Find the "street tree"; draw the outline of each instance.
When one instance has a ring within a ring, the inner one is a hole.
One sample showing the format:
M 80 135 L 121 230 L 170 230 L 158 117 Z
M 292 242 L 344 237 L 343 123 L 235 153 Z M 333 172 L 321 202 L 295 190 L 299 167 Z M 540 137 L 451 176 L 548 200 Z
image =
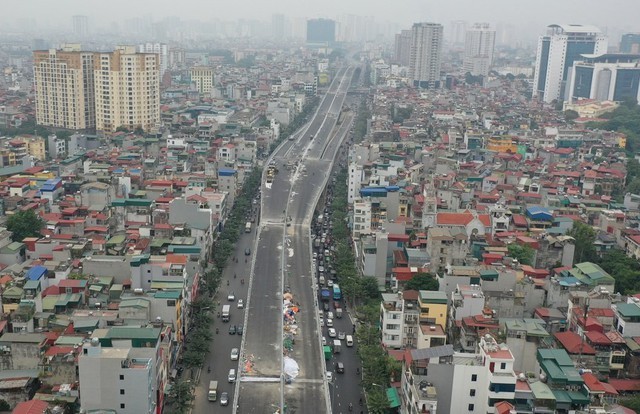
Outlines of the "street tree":
M 172 384 L 168 394 L 168 401 L 171 406 L 170 412 L 176 414 L 185 414 L 190 412 L 192 407 L 195 396 L 194 395 L 194 388 L 191 382 L 187 381 L 179 380 Z
M 42 218 L 35 214 L 35 210 L 28 210 L 20 211 L 10 216 L 7 220 L 7 229 L 12 232 L 12 240 L 21 242 L 25 237 L 36 237 L 41 235 L 41 230 L 44 224 Z
M 377 386 L 373 389 L 367 394 L 367 404 L 368 412 L 372 414 L 384 414 L 388 412 L 389 405 L 387 397 L 381 386 Z

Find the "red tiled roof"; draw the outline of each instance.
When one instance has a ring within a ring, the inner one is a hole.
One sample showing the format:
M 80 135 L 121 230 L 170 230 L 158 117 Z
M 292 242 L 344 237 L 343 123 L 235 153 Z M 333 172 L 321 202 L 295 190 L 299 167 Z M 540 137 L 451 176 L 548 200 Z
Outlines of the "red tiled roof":
M 579 335 L 574 332 L 568 331 L 563 332 L 556 332 L 554 336 L 567 352 L 571 354 L 578 354 L 580 353 L 588 355 L 595 355 L 596 351 L 587 342 L 583 343 L 582 339 Z
M 436 219 L 438 225 L 448 225 L 465 226 L 473 220 L 473 214 L 468 212 L 462 213 L 437 213 L 437 221 Z
M 640 380 L 634 379 L 621 379 L 609 378 L 608 383 L 619 392 L 636 391 L 640 391 Z
M 48 403 L 40 400 L 32 400 L 18 403 L 12 412 L 12 414 L 46 414 L 48 407 Z

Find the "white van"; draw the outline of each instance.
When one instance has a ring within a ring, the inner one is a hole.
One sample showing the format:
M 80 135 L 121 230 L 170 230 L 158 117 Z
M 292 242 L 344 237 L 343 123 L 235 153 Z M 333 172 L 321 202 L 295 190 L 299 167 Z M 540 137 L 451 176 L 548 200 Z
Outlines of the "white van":
M 334 319 L 334 315 L 333 312 L 329 311 L 328 313 L 327 311 L 326 317 L 327 315 L 327 319 Z
M 346 338 L 346 346 L 348 347 L 352 347 L 354 343 L 353 340 L 353 336 L 351 335 L 347 335 Z
M 236 381 L 236 373 L 235 369 L 230 369 L 228 375 L 228 382 L 231 383 L 232 383 Z

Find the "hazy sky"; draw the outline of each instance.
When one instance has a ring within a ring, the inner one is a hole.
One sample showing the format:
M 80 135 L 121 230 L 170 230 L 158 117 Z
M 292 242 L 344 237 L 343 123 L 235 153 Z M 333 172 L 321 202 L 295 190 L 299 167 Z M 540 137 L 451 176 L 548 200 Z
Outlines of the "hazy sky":
M 540 25 L 542 31 L 548 23 L 573 23 L 592 24 L 605 28 L 640 32 L 640 0 L 392 0 L 172 0 L 22 0 L 12 2 L 10 7 L 3 7 L 1 22 L 10 19 L 35 18 L 38 25 L 49 26 L 71 27 L 71 16 L 77 14 L 89 15 L 95 23 L 99 19 L 107 22 L 120 18 L 149 15 L 158 20 L 166 16 L 176 16 L 182 19 L 197 19 L 205 21 L 217 18 L 221 20 L 235 20 L 239 18 L 246 18 L 270 21 L 272 13 L 279 13 L 300 17 L 334 17 L 345 14 L 354 14 L 374 17 L 380 21 L 391 21 L 407 26 L 416 21 L 432 21 L 447 25 L 451 20 L 484 21 L 495 23 L 508 21 L 528 27 Z

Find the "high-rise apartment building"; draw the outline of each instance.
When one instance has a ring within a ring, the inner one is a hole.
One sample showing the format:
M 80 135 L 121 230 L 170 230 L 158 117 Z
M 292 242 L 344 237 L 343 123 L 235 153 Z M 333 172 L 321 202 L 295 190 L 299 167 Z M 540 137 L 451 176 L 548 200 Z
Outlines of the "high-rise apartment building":
M 83 15 L 76 15 L 72 17 L 74 34 L 77 39 L 83 39 L 87 37 L 89 32 L 88 17 Z
M 539 37 L 534 79 L 533 96 L 547 103 L 563 99 L 565 86 L 569 70 L 575 61 L 581 60 L 583 54 L 593 54 L 597 55 L 604 54 L 607 50 L 607 37 L 595 26 L 565 24 L 559 25 L 549 25 L 547 35 Z
M 488 75 L 493 59 L 494 50 L 496 35 L 496 31 L 487 23 L 477 23 L 467 30 L 465 40 L 465 47 L 463 65 L 463 70 L 470 73 L 475 76 L 479 75 L 484 76 Z
M 169 58 L 169 46 L 164 43 L 147 43 L 138 45 L 138 51 L 141 53 L 154 53 L 159 55 L 160 69 L 160 76 L 162 77 L 168 68 Z
M 467 28 L 467 22 L 460 20 L 450 22 L 449 37 L 448 41 L 451 46 L 458 47 L 463 45 L 465 41 L 466 32 Z
M 211 93 L 214 85 L 214 72 L 212 68 L 208 67 L 195 67 L 190 70 L 191 82 L 196 84 L 196 88 L 200 94 L 206 94 Z
M 640 54 L 640 33 L 628 33 L 622 35 L 620 45 L 620 53 L 629 53 Z
M 394 59 L 395 63 L 397 63 L 403 66 L 409 66 L 410 63 L 411 49 L 412 30 L 402 30 L 400 33 L 395 35 Z
M 94 68 L 94 53 L 80 51 L 80 45 L 64 45 L 62 49 L 42 50 L 34 51 L 34 78 L 36 117 L 36 121 L 39 125 L 78 130 L 95 129 Z
M 415 23 L 412 28 L 411 35 L 412 33 L 409 72 L 409 78 L 415 87 L 428 88 L 439 88 L 440 80 L 441 58 L 443 38 L 443 29 L 442 25 L 434 23 Z
M 600 101 L 623 101 L 629 99 L 636 100 L 640 99 L 640 55 L 618 54 L 605 54 L 598 56 L 591 56 L 575 62 L 571 68 L 567 80 L 567 93 L 564 100 L 571 103 L 580 99 L 592 99 Z
M 335 43 L 336 29 L 336 24 L 334 20 L 319 18 L 321 19 L 309 19 L 307 22 L 307 44 L 312 45 L 330 46 Z
M 285 38 L 285 32 L 286 22 L 284 14 L 272 14 L 271 30 L 271 34 L 274 39 L 281 40 Z
M 153 53 L 137 53 L 135 46 L 121 46 L 112 52 L 106 53 L 96 53 L 94 66 L 95 78 L 96 130 L 112 132 L 121 126 L 131 129 L 140 128 L 147 130 L 156 126 L 160 120 L 160 93 L 159 89 L 160 81 L 160 68 L 158 55 Z

